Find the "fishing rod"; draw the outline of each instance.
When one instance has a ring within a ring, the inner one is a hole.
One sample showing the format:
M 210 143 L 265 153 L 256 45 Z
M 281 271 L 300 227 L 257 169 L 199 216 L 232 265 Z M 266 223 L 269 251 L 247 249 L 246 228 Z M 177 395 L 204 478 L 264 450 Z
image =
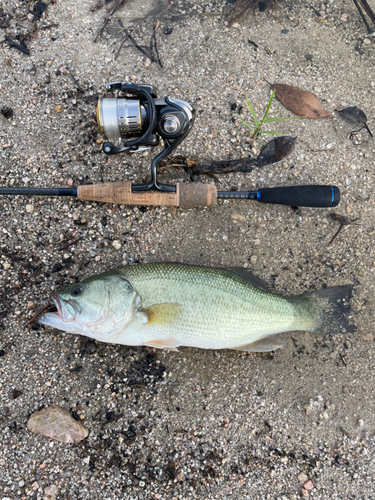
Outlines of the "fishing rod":
M 262 203 L 325 208 L 336 206 L 340 200 L 340 190 L 335 186 L 314 185 L 265 188 L 254 191 L 218 191 L 214 185 L 199 183 L 183 183 L 172 185 L 159 183 L 157 179 L 157 168 L 160 162 L 172 152 L 186 137 L 194 123 L 195 111 L 189 103 L 169 97 L 157 98 L 156 89 L 151 85 L 115 82 L 106 84 L 107 90 L 118 91 L 118 97 L 100 98 L 97 105 L 97 120 L 100 132 L 106 140 L 103 145 L 103 152 L 108 155 L 118 154 L 126 151 L 135 153 L 157 146 L 161 138 L 165 147 L 151 162 L 151 180 L 145 184 L 132 184 L 126 181 L 91 185 L 80 185 L 74 188 L 0 188 L 0 195 L 70 196 L 85 200 L 118 204 L 137 205 L 161 205 L 187 207 L 212 206 L 219 199 L 251 199 Z M 116 145 L 109 141 L 117 141 Z
M 75 188 L 0 188 L 0 195 L 69 196 L 84 200 L 116 204 L 188 207 L 214 206 L 218 200 L 228 199 L 235 200 L 245 199 L 257 201 L 263 203 L 305 207 L 329 208 L 337 206 L 340 200 L 340 192 L 337 186 L 315 185 L 308 185 L 265 188 L 254 191 L 217 191 L 215 185 L 199 183 L 183 183 L 173 186 L 176 191 L 164 192 L 155 190 L 141 191 L 133 191 L 131 182 L 114 182 L 94 185 L 81 185 Z

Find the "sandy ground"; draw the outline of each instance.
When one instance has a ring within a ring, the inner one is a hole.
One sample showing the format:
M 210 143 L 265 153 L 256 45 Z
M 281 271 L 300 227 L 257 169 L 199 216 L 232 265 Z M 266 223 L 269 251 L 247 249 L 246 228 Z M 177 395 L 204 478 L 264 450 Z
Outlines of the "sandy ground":
M 248 202 L 221 202 L 214 208 L 184 210 L 180 209 L 114 206 L 63 198 L 2 197 L 1 201 L 0 266 L 1 293 L 0 344 L 0 490 L 2 499 L 45 498 L 52 494 L 62 499 L 295 499 L 308 496 L 314 499 L 374 499 L 374 358 L 373 325 L 375 256 L 374 140 L 364 131 L 352 142 L 348 132 L 358 127 L 343 120 L 335 111 L 353 104 L 364 110 L 373 129 L 375 110 L 375 37 L 368 34 L 352 1 L 281 2 L 272 10 L 242 19 L 232 28 L 220 15 L 163 17 L 156 33 L 162 68 L 126 44 L 115 60 L 122 34 L 118 34 L 118 18 L 126 25 L 155 6 L 150 3 L 132 3 L 118 11 L 96 44 L 94 40 L 106 14 L 103 8 L 90 12 L 94 2 L 55 1 L 37 26 L 59 24 L 28 37 L 29 57 L 4 43 L 0 46 L 1 78 L 1 105 L 13 108 L 13 117 L 0 116 L 0 186 L 66 187 L 79 184 L 121 180 L 142 181 L 147 175 L 153 152 L 107 158 L 100 151 L 94 116 L 96 102 L 106 82 L 119 80 L 152 83 L 158 87 L 160 96 L 168 95 L 188 101 L 198 110 L 194 128 L 177 152 L 193 157 L 223 159 L 253 156 L 249 136 L 239 119 L 251 120 L 246 107 L 238 114 L 247 94 L 259 114 L 265 109 L 271 91 L 265 81 L 286 83 L 314 92 L 335 120 L 301 120 L 276 124 L 274 129 L 299 138 L 294 152 L 286 161 L 248 173 L 220 176 L 222 190 L 315 183 L 336 184 L 343 197 L 337 209 L 299 209 Z M 357 329 L 354 334 L 326 336 L 302 333 L 286 334 L 284 348 L 272 353 L 256 354 L 183 348 L 177 353 L 93 343 L 76 336 L 25 324 L 60 286 L 118 265 L 170 260 L 204 265 L 249 267 L 281 294 L 299 294 L 326 286 L 352 283 L 356 286 L 352 306 Z M 31 412 L 54 403 L 73 412 L 90 431 L 88 438 L 76 445 L 64 445 L 30 433 L 25 426 Z M 13 17 L 1 33 L 14 37 L 32 26 L 27 2 L 3 1 L 2 23 L 10 13 Z M 224 3 L 173 3 L 170 13 L 221 12 L 229 8 Z M 134 36 L 139 43 L 149 45 L 154 19 L 139 24 Z M 334 211 L 353 221 L 328 245 L 339 226 L 329 215 Z M 177 170 L 163 175 L 163 181 L 188 181 L 186 173 Z M 271 116 L 292 116 L 276 99 Z

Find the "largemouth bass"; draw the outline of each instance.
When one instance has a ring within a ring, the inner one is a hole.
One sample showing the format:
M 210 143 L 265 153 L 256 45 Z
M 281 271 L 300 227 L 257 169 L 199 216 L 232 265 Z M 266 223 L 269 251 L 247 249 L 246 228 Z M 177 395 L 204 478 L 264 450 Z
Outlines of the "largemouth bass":
M 103 273 L 86 279 L 80 283 L 70 285 L 61 291 L 52 295 L 57 311 L 43 314 L 39 319 L 40 323 L 71 333 L 84 335 L 105 342 L 136 346 L 142 345 L 175 350 L 179 346 L 186 346 L 210 349 L 233 349 L 256 352 L 273 350 L 283 346 L 276 334 L 289 331 L 302 331 L 328 333 L 353 330 L 349 320 L 349 303 L 352 287 L 348 285 L 329 288 L 296 297 L 284 297 L 271 293 L 258 283 L 253 275 L 244 269 L 235 270 L 194 266 L 172 263 L 152 263 L 128 266 Z

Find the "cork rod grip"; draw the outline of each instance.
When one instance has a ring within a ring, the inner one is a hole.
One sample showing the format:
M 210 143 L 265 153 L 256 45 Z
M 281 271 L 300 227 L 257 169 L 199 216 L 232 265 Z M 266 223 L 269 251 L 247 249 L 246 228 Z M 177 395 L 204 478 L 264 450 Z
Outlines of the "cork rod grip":
M 138 191 L 132 192 L 130 182 L 115 182 L 92 185 L 82 185 L 77 187 L 77 195 L 78 199 L 118 204 L 134 205 L 175 206 L 189 207 L 208 206 L 216 203 L 217 191 L 215 185 L 207 185 L 199 183 L 176 184 L 176 192 L 172 193 L 150 190 L 152 191 Z

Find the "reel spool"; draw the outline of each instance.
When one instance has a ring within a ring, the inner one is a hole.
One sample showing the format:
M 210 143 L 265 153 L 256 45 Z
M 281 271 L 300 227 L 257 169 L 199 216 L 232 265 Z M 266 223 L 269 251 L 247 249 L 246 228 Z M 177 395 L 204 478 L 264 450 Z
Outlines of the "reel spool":
M 117 154 L 123 152 L 138 152 L 157 146 L 161 137 L 164 144 L 164 150 L 153 159 L 151 166 L 151 183 L 132 186 L 132 191 L 142 191 L 153 190 L 175 192 L 175 186 L 159 184 L 157 180 L 157 166 L 161 160 L 167 156 L 185 139 L 193 124 L 195 117 L 195 109 L 187 102 L 169 97 L 157 98 L 156 89 L 150 85 L 141 85 L 122 82 L 115 82 L 106 84 L 106 90 L 118 90 L 124 95 L 108 98 L 100 98 L 97 104 L 97 121 L 100 133 L 108 142 L 103 143 L 103 150 L 105 154 Z M 117 146 L 110 141 L 117 141 Z

